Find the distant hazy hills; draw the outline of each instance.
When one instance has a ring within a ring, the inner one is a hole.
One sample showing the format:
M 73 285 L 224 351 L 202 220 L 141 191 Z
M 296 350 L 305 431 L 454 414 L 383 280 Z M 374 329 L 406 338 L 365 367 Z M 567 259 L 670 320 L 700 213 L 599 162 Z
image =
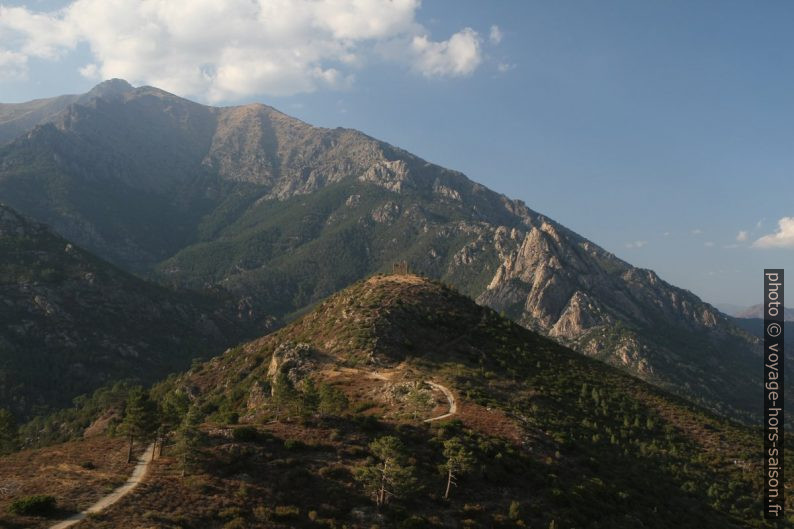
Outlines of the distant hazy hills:
M 735 314 L 736 317 L 741 318 L 752 318 L 763 319 L 764 317 L 762 304 L 758 304 L 748 308 Z M 790 308 L 784 308 L 784 321 L 794 321 L 794 309 Z
M 231 293 L 252 319 L 292 315 L 365 275 L 389 269 L 396 260 L 407 260 L 413 270 L 453 284 L 468 295 L 565 344 L 728 414 L 755 415 L 760 397 L 759 342 L 691 293 L 668 284 L 649 270 L 638 269 L 546 217 L 455 172 L 427 162 L 411 154 L 353 130 L 316 128 L 263 105 L 217 108 L 199 105 L 152 87 L 134 88 L 119 80 L 104 83 L 56 113 L 43 112 L 23 123 L 36 124 L 0 149 L 0 200 L 54 228 L 58 233 L 119 266 L 169 283 L 192 288 L 221 288 Z M 0 136 L 18 133 L 28 104 L 2 106 L 3 113 L 16 118 L 0 122 Z M 65 100 L 38 101 L 37 107 L 55 109 Z
M 70 404 L 72 398 L 114 380 L 125 379 L 153 382 L 172 372 L 185 369 L 195 357 L 217 352 L 245 336 L 250 323 L 237 320 L 231 308 L 223 309 L 223 300 L 176 292 L 138 279 L 95 257 L 51 232 L 40 224 L 26 220 L 8 207 L 0 205 L 0 358 L 0 407 L 8 407 L 23 416 Z

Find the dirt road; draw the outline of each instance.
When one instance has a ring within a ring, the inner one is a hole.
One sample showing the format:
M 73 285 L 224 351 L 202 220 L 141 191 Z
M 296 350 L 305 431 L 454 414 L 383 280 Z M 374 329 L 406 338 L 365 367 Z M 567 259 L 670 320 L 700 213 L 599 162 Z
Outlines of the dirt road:
M 152 453 L 155 444 L 151 444 L 139 458 L 133 471 L 130 477 L 124 484 L 83 511 L 72 516 L 50 527 L 50 529 L 64 529 L 72 526 L 78 523 L 92 513 L 98 513 L 115 503 L 138 486 L 142 481 L 148 471 L 151 460 Z

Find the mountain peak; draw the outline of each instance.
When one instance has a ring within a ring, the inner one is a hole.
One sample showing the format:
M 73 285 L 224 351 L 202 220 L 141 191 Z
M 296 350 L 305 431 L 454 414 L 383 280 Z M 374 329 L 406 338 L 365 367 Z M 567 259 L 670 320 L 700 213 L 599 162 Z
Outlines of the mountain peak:
M 284 329 L 286 335 L 300 337 L 344 365 L 393 366 L 412 357 L 438 361 L 466 358 L 470 354 L 461 337 L 479 333 L 484 323 L 498 317 L 493 311 L 478 305 L 470 298 L 441 283 L 413 274 L 379 274 L 360 281 L 329 297 L 310 312 Z
M 98 84 L 89 91 L 85 96 L 92 97 L 103 97 L 120 95 L 134 90 L 133 86 L 125 80 L 116 78 L 115 78 L 101 82 Z

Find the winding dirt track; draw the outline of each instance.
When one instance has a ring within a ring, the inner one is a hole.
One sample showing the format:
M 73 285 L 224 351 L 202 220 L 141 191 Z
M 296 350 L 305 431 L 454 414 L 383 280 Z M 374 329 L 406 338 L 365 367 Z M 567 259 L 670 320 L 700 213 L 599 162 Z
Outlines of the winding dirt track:
M 433 388 L 442 392 L 449 402 L 449 409 L 448 413 L 435 417 L 423 420 L 425 422 L 431 422 L 447 418 L 453 415 L 457 412 L 457 404 L 454 395 L 449 388 L 440 384 L 430 381 L 425 382 Z
M 134 489 L 141 483 L 147 472 L 150 466 L 152 453 L 154 449 L 154 444 L 151 444 L 139 458 L 133 471 L 128 480 L 121 486 L 86 509 L 50 527 L 50 529 L 64 529 L 72 526 L 84 519 L 90 514 L 99 512 L 112 505 Z
M 434 389 L 442 392 L 448 400 L 449 406 L 449 411 L 439 416 L 426 419 L 423 422 L 431 422 L 447 418 L 457 413 L 457 403 L 454 395 L 450 389 L 438 383 L 428 380 L 424 381 Z M 389 370 L 371 372 L 367 374 L 370 378 L 387 381 L 392 379 L 403 370 L 403 363 L 396 368 Z M 354 368 L 350 370 L 354 372 L 361 372 L 361 370 Z
M 97 513 L 112 505 L 137 487 L 142 482 L 149 468 L 154 447 L 152 443 L 139 458 L 131 475 L 124 484 L 83 511 L 50 527 L 50 529 L 66 529 L 78 523 L 92 513 Z M 449 411 L 444 414 L 423 420 L 425 422 L 431 422 L 447 418 L 457 413 L 457 403 L 454 395 L 450 389 L 438 383 L 427 380 L 426 383 L 434 389 L 443 392 L 449 403 Z M 394 373 L 376 373 L 369 374 L 374 378 L 382 380 L 389 380 Z

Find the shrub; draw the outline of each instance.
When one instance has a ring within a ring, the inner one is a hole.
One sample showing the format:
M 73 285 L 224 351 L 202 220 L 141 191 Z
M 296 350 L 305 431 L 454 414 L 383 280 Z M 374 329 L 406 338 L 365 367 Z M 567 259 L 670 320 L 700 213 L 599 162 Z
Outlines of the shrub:
M 257 429 L 251 426 L 243 426 L 233 430 L 233 440 L 240 442 L 251 442 L 256 441 L 259 437 L 259 433 Z
M 238 517 L 231 520 L 223 525 L 223 529 L 247 529 L 248 525 L 245 519 L 246 518 Z
M 288 519 L 297 517 L 299 514 L 299 509 L 297 506 L 289 505 L 281 505 L 275 507 L 274 512 L 274 516 L 279 519 Z
M 354 413 L 361 413 L 377 406 L 377 403 L 370 401 L 365 401 L 357 404 L 353 409 Z
M 318 472 L 320 476 L 327 479 L 344 480 L 351 478 L 351 473 L 349 469 L 343 465 L 334 464 L 330 464 L 327 466 L 321 467 Z
M 305 447 L 305 444 L 299 440 L 293 439 L 286 439 L 284 442 L 284 448 L 287 450 L 299 450 Z
M 42 516 L 52 513 L 56 506 L 56 499 L 50 495 L 35 495 L 16 499 L 8 508 L 9 512 L 19 515 L 25 515 Z
M 253 510 L 254 516 L 257 520 L 266 521 L 270 521 L 274 512 L 269 508 L 263 505 L 259 505 Z
M 508 517 L 512 520 L 518 520 L 520 516 L 520 502 L 513 500 L 515 501 L 511 501 L 508 512 Z
M 414 515 L 404 520 L 400 524 L 400 529 L 422 529 L 428 526 L 427 525 L 426 519 L 420 516 Z
M 218 513 L 218 516 L 223 519 L 235 519 L 241 517 L 243 511 L 238 507 L 234 507 L 229 507 L 222 510 Z
M 367 433 L 372 433 L 376 432 L 380 430 L 382 426 L 378 417 L 371 415 L 366 415 L 364 416 L 358 416 L 355 420 L 361 430 Z

